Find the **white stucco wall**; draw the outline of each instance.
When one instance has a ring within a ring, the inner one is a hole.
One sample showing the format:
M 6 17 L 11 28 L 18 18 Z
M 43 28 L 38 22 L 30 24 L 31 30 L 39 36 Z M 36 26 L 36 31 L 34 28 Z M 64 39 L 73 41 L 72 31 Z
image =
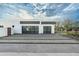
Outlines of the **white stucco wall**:
M 43 32 L 43 26 L 41 24 L 39 27 L 39 34 L 42 34 Z
M 11 33 L 13 36 L 14 32 L 14 28 L 11 28 Z
M 55 33 L 55 25 L 52 25 L 51 28 L 51 33 Z
M 7 36 L 7 28 L 0 28 L 0 37 Z
M 14 33 L 21 34 L 22 32 L 21 26 L 22 25 L 18 24 L 13 25 L 16 26 L 12 29 L 14 29 Z
M 0 37 L 7 36 L 8 36 L 7 30 L 7 26 L 6 28 L 0 28 Z M 11 29 L 11 33 L 13 36 L 14 32 L 14 29 L 12 27 Z
M 8 20 L 10 21 L 6 20 L 7 21 L 0 21 L 0 25 L 3 25 L 4 27 L 5 28 L 0 28 L 0 37 L 5 36 L 7 36 L 7 34 L 5 34 L 4 33 L 5 29 L 6 31 L 5 33 L 7 33 L 7 27 L 8 29 L 10 26 L 11 30 L 11 34 L 18 33 L 22 32 L 21 31 L 20 28 L 21 28 L 19 23 L 21 23 L 17 20 Z M 14 24 L 15 27 L 14 28 L 12 27 Z

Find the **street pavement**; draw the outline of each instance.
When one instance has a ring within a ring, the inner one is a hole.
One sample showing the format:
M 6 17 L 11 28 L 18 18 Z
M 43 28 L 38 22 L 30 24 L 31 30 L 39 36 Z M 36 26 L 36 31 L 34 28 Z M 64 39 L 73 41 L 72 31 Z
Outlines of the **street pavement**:
M 0 52 L 3 53 L 1 52 L 5 53 L 3 52 L 10 53 L 15 53 L 13 52 L 20 53 L 79 53 L 79 44 L 0 44 Z
M 0 38 L 0 53 L 79 53 L 79 41 L 78 40 L 67 37 L 57 34 L 47 35 L 49 34 L 45 35 L 32 35 L 26 34 L 28 35 L 13 35 L 8 37 L 4 37 Z

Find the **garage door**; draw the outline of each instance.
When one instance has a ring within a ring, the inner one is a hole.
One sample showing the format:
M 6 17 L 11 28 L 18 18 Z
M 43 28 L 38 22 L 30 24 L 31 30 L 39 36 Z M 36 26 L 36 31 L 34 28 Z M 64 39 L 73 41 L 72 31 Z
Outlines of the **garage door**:
M 22 26 L 22 33 L 25 34 L 38 34 L 39 30 L 39 27 L 37 26 Z
M 44 26 L 43 29 L 43 34 L 51 34 L 51 26 Z

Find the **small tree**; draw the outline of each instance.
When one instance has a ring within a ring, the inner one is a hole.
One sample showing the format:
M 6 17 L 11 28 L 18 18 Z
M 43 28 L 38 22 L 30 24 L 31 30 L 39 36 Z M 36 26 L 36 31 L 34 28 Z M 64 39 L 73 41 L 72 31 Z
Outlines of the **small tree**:
M 68 19 L 63 22 L 64 28 L 66 32 L 69 31 L 73 30 L 72 29 L 72 24 L 73 24 L 72 20 Z
M 58 22 L 57 21 L 56 25 L 55 29 L 56 27 L 56 32 L 60 32 L 63 31 L 63 28 L 60 22 Z

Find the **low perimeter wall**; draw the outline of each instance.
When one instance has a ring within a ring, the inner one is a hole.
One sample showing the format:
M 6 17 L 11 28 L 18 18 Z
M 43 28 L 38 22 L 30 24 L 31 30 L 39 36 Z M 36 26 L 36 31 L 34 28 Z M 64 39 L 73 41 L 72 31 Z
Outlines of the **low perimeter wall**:
M 0 28 L 0 37 L 7 36 L 7 28 Z

